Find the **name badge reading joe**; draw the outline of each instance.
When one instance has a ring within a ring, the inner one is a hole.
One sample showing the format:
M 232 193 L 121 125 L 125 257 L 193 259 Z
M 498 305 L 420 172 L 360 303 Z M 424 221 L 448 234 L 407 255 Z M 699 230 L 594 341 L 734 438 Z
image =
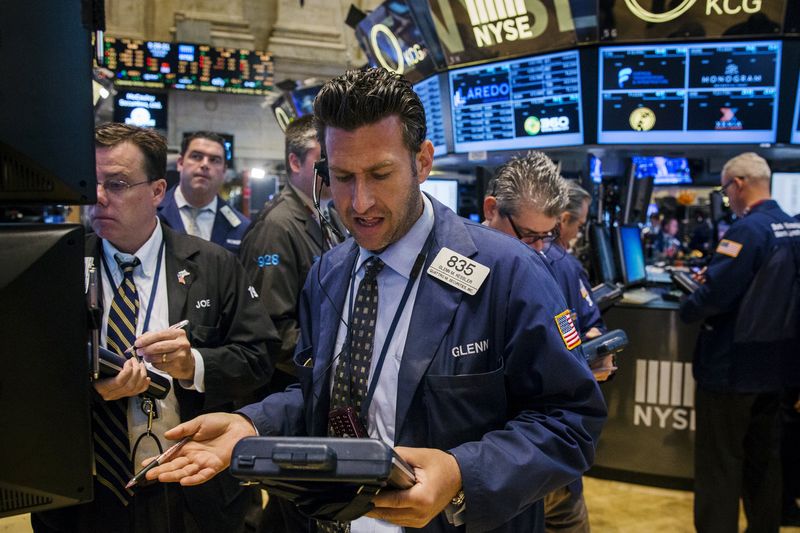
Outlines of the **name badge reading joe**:
M 446 247 L 441 249 L 427 270 L 428 274 L 470 295 L 476 294 L 490 272 L 490 268 L 476 262 Z

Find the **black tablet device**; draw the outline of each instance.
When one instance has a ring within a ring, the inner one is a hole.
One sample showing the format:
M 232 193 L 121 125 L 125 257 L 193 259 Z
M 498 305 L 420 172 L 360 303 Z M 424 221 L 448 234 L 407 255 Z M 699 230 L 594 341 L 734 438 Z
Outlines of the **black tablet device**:
M 611 354 L 615 354 L 623 350 L 628 342 L 627 334 L 622 330 L 616 329 L 582 343 L 584 353 L 587 359 L 590 364 L 597 359 Z
M 687 273 L 682 271 L 672 270 L 670 275 L 675 285 L 685 293 L 691 294 L 701 286 Z
M 407 489 L 415 484 L 414 470 L 386 444 L 378 439 L 311 437 L 249 437 L 238 442 L 232 454 L 230 470 L 236 478 L 265 485 L 269 493 L 293 501 L 303 513 L 314 518 L 345 521 L 357 518 L 370 510 L 372 497 L 384 489 Z

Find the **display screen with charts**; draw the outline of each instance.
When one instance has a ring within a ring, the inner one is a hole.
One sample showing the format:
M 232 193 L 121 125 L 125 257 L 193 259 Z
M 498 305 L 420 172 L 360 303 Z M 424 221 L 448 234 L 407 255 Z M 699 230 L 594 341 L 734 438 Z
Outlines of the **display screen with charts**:
M 579 54 L 576 50 L 563 53 L 542 55 L 449 71 L 449 77 L 455 153 L 484 150 L 506 150 L 574 145 L 583 143 Z
M 599 66 L 598 143 L 752 143 L 775 142 L 776 133 L 778 88 L 780 80 L 781 43 L 777 41 L 755 41 L 747 42 L 601 47 L 599 51 Z
M 434 76 L 412 86 L 419 97 L 425 110 L 427 131 L 427 138 L 433 143 L 435 156 L 442 155 L 447 153 L 447 146 L 445 128 L 445 119 L 438 76 Z

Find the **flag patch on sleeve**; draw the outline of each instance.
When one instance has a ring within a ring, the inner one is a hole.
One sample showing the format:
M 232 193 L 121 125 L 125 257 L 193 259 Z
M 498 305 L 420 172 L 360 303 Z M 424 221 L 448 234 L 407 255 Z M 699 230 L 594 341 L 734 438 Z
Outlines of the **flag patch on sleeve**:
M 742 244 L 737 242 L 726 239 L 722 239 L 719 243 L 716 249 L 717 253 L 723 254 L 733 258 L 736 258 L 739 254 L 743 246 Z
M 567 310 L 554 317 L 556 323 L 560 334 L 568 350 L 571 350 L 580 345 L 581 341 L 580 336 L 573 322 L 570 311 Z

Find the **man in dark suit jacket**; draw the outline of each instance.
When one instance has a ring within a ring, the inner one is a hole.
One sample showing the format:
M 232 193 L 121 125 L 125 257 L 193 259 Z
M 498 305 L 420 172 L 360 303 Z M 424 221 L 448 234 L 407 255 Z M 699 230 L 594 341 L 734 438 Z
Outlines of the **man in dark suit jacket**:
M 219 191 L 223 183 L 226 166 L 224 139 L 213 132 L 197 132 L 188 136 L 183 140 L 177 166 L 180 176 L 180 183 L 167 191 L 158 210 L 159 217 L 168 225 L 179 232 L 197 236 L 220 245 L 238 255 L 242 239 L 250 224 L 250 220 L 219 196 Z
M 232 410 L 269 379 L 273 369 L 267 354 L 267 344 L 278 342 L 274 326 L 262 310 L 256 293 L 235 256 L 201 239 L 177 233 L 159 222 L 155 210 L 164 195 L 165 141 L 155 132 L 118 124 L 105 124 L 96 130 L 98 201 L 89 211 L 95 233 L 86 239 L 86 264 L 100 272 L 103 315 L 101 340 L 108 348 L 128 357 L 120 374 L 93 382 L 95 413 L 109 403 L 120 399 L 120 429 L 128 433 L 129 471 L 139 470 L 141 461 L 156 453 L 156 438 L 164 449 L 170 444 L 162 434 L 178 420 L 186 420 L 209 410 Z M 93 503 L 33 516 L 35 531 L 241 531 L 252 495 L 226 473 L 214 485 L 199 490 L 164 485 L 138 486 L 130 493 L 98 470 Z M 130 315 L 134 358 L 111 335 L 123 327 L 110 318 L 119 307 L 118 291 L 131 279 L 125 277 L 123 265 L 134 260 L 132 279 L 135 290 L 127 300 L 136 312 Z M 148 430 L 147 417 L 142 411 L 149 382 L 148 371 L 170 378 L 172 387 L 166 398 L 156 401 L 156 417 L 150 428 L 153 436 L 137 442 L 137 437 Z M 185 328 L 169 327 L 183 320 L 189 320 Z M 95 438 L 95 451 L 106 443 Z M 94 415 L 95 425 L 102 419 Z

